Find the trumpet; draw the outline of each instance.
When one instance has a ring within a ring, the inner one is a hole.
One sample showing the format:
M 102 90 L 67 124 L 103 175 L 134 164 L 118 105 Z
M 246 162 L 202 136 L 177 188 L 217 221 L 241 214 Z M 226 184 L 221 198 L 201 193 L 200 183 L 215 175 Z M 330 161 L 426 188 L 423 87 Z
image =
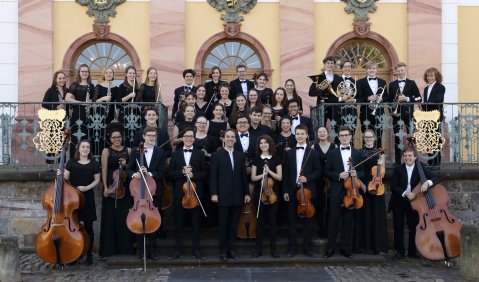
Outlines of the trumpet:
M 398 88 L 395 95 L 393 102 L 395 106 L 392 115 L 398 117 L 400 116 L 399 111 L 398 113 L 399 107 L 399 96 L 403 94 L 400 92 L 400 88 Z
M 385 87 L 380 87 L 376 90 L 381 92 L 378 94 L 374 94 L 378 97 L 377 98 L 376 102 L 372 102 L 371 100 L 369 107 L 372 111 L 371 115 L 372 114 L 374 116 L 376 115 L 376 111 L 379 107 L 380 102 L 382 101 L 382 97 L 385 91 Z

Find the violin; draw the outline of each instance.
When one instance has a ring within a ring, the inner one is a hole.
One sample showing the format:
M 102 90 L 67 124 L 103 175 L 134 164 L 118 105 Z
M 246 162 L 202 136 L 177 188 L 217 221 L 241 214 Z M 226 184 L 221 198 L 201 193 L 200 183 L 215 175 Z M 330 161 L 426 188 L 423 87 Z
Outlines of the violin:
M 416 159 L 416 167 L 418 168 L 421 181 L 411 192 L 417 196 L 411 202 L 412 209 L 418 212 L 419 216 L 419 222 L 416 228 L 416 234 L 415 241 L 418 252 L 426 259 L 435 261 L 444 260 L 449 260 L 460 255 L 461 244 L 460 233 L 461 225 L 460 221 L 451 214 L 447 207 L 449 200 L 448 194 L 446 189 L 442 184 L 438 183 L 431 187 L 425 192 L 421 192 L 421 187 L 423 183 L 427 181 L 422 165 Z
M 113 182 L 108 186 L 107 191 L 107 196 L 113 198 L 118 199 L 122 199 L 125 195 L 125 189 L 124 184 L 126 180 L 127 176 L 123 166 L 122 162 L 124 159 L 123 158 L 119 158 L 119 164 L 118 169 L 113 172 Z M 115 208 L 116 206 L 116 201 L 115 203 Z
M 187 209 L 192 209 L 197 207 L 199 203 L 198 204 L 198 200 L 196 197 L 195 183 L 191 181 L 192 180 L 188 177 L 186 182 L 183 185 L 183 189 L 184 195 L 182 199 L 182 206 Z M 186 175 L 186 170 L 185 173 Z
M 153 195 L 155 195 L 156 189 L 156 181 L 148 174 L 144 174 L 141 169 L 144 165 L 144 151 L 143 142 L 141 142 L 138 149 L 140 162 L 136 161 L 139 168 L 140 179 L 135 177 L 130 180 L 130 191 L 133 198 L 133 205 L 128 214 L 127 219 L 127 226 L 132 233 L 139 234 L 149 234 L 155 232 L 161 226 L 161 217 L 157 207 L 154 206 L 153 201 Z
M 57 175 L 55 182 L 45 191 L 42 202 L 43 208 L 47 211 L 48 215 L 47 221 L 42 227 L 35 239 L 35 246 L 37 255 L 45 261 L 52 264 L 67 264 L 75 261 L 85 254 L 89 247 L 89 238 L 78 218 L 78 209 L 83 208 L 84 202 L 84 197 L 82 193 L 71 185 L 64 179 L 65 157 L 65 153 L 68 147 L 69 132 L 65 132 L 66 137 L 62 149 L 59 165 L 60 175 Z
M 382 180 L 385 174 L 385 169 L 383 165 L 381 165 L 381 162 L 379 158 L 377 164 L 377 165 L 372 167 L 371 169 L 371 173 L 372 179 L 368 184 L 367 190 L 369 194 L 374 195 L 380 196 L 384 194 L 385 189 Z
M 351 176 L 350 174 L 350 177 L 346 179 L 344 183 L 344 187 L 347 191 L 345 196 L 343 198 L 343 204 L 345 208 L 350 209 L 360 209 L 363 205 L 363 199 L 361 195 L 359 193 L 358 189 L 360 186 L 360 180 L 356 177 L 358 176 Z M 352 157 L 349 157 L 350 170 L 351 170 L 355 169 L 353 168 Z
M 312 196 L 311 191 L 309 188 L 304 187 L 304 186 L 303 182 L 299 181 L 299 188 L 296 194 L 298 201 L 299 201 L 297 211 L 298 216 L 302 218 L 309 218 L 313 217 L 315 213 L 315 209 L 311 201 Z M 300 176 L 303 176 L 303 172 L 301 170 Z
M 275 193 L 273 189 L 275 184 L 274 179 L 265 175 L 265 169 L 267 165 L 267 159 L 265 159 L 265 167 L 263 171 L 264 176 L 263 177 L 261 185 L 261 189 L 262 191 L 260 199 L 261 199 L 261 203 L 265 205 L 271 205 L 277 202 L 277 196 Z

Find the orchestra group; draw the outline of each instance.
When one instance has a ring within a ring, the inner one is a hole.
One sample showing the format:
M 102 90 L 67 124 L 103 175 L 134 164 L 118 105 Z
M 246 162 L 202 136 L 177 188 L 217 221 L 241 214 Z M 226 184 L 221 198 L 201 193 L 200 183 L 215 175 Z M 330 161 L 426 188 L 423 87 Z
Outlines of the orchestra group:
M 287 257 L 294 257 L 299 251 L 311 258 L 318 257 L 311 241 L 319 237 L 327 241 L 323 257 L 328 258 L 338 253 L 351 259 L 355 253 L 386 254 L 389 248 L 385 213 L 393 211 L 395 260 L 405 257 L 418 257 L 414 241 L 418 216 L 409 203 L 416 196 L 412 191 L 425 175 L 427 180 L 420 188 L 425 191 L 437 181 L 421 163 L 416 161 L 418 154 L 414 146 L 398 147 L 399 119 L 409 123 L 417 101 L 424 110 L 438 109 L 441 113 L 445 93 L 441 73 L 435 68 L 426 69 L 424 79 L 427 84 L 422 97 L 415 82 L 407 77 L 407 66 L 400 62 L 396 67 L 397 79 L 388 84 L 377 76 L 378 65 L 373 60 L 366 64 L 366 76 L 356 81 L 351 76 L 352 62 L 344 61 L 341 65 L 342 75 L 334 74 L 336 58 L 327 57 L 323 60 L 324 72 L 314 77 L 308 94 L 317 98 L 317 104 L 325 104 L 324 120 L 330 120 L 331 126 L 314 129 L 311 119 L 303 115 L 303 104 L 292 79 L 286 80 L 284 86 L 273 90 L 267 87 L 268 75 L 264 73 L 256 74 L 253 80 L 246 78 L 246 65 L 236 66 L 238 78 L 228 82 L 221 79 L 221 68 L 211 68 L 210 80 L 203 85 L 194 85 L 195 71 L 186 68 L 183 73 L 184 84 L 175 89 L 171 115 L 174 125 L 172 139 L 165 128 L 158 127 L 159 78 L 156 68 L 148 68 L 144 83 L 137 82 L 135 67 L 126 67 L 124 82 L 117 87 L 112 85 L 114 70 L 110 68 L 103 70 L 101 83 L 93 86 L 88 65 L 80 65 L 74 81 L 67 88 L 65 72 L 58 71 L 54 74 L 52 85 L 45 94 L 43 107 L 52 110 L 66 108 L 70 122 L 71 134 L 70 157 L 63 169 L 57 172 L 84 195 L 84 204 L 78 215 L 89 240 L 85 263 L 91 266 L 94 237 L 93 222 L 97 220 L 93 190 L 101 184 L 103 188 L 99 248 L 99 254 L 102 258 L 125 253 L 158 261 L 157 248 L 166 232 L 158 218 L 169 196 L 173 210 L 175 247 L 168 259 L 175 260 L 184 255 L 183 238 L 189 236 L 192 241 L 192 254 L 196 259 L 206 260 L 202 248 L 201 236 L 203 227 L 217 226 L 221 261 L 239 259 L 236 241 L 245 217 L 252 217 L 257 228 L 245 230 L 246 238 L 255 238 L 255 251 L 249 256 L 256 258 L 263 255 L 263 237 L 269 238 L 269 255 L 274 258 L 280 257 L 277 247 L 278 226 L 284 226 L 288 231 Z M 392 195 L 388 210 L 380 175 L 384 176 L 385 157 L 381 149 L 382 128 L 377 126 L 379 116 L 384 114 L 381 103 L 397 103 L 392 115 L 396 139 L 395 158 L 396 165 L 389 189 Z M 107 126 L 101 136 L 91 136 L 88 125 L 91 109 L 82 101 L 106 104 L 101 113 Z M 364 147 L 358 150 L 353 147 L 352 140 L 355 133 L 341 118 L 348 114 L 357 115 L 358 108 Z M 125 116 L 136 116 L 141 127 L 134 136 L 126 135 L 123 121 Z M 409 228 L 408 252 L 404 246 L 404 220 Z M 139 107 L 127 108 L 110 102 L 141 103 Z M 135 219 L 133 214 L 144 205 L 150 214 L 143 213 Z M 99 138 L 104 146 L 93 148 L 93 138 Z M 439 155 L 429 161 L 431 165 L 439 165 Z M 330 140 L 330 130 L 336 131 L 337 140 Z M 340 91 L 338 87 L 348 89 L 353 84 L 356 91 Z M 184 232 L 185 226 L 191 227 L 191 235 Z M 298 245 L 298 237 L 302 237 L 302 249 Z M 101 155 L 99 163 L 92 156 Z M 361 103 L 361 107 L 345 107 Z M 117 190 L 110 191 L 113 183 Z

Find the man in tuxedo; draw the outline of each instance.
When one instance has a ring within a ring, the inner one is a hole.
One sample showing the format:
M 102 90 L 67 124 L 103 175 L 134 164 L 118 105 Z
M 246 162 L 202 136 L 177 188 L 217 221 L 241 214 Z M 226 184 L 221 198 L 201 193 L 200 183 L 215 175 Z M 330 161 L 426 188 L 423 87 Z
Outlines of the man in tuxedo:
M 342 75 L 341 77 L 343 82 L 346 84 L 346 88 L 347 92 L 343 93 L 337 93 L 342 96 L 337 101 L 344 104 L 340 106 L 339 112 L 340 122 L 336 126 L 345 125 L 356 125 L 356 119 L 350 120 L 346 119 L 353 117 L 357 117 L 357 112 L 355 104 L 356 102 L 356 98 L 351 96 L 354 94 L 351 90 L 355 87 L 356 80 L 351 76 L 352 62 L 346 59 L 341 65 Z M 336 137 L 335 143 L 339 145 L 339 141 Z M 354 129 L 350 127 L 351 130 L 355 130 Z
M 218 204 L 220 257 L 221 261 L 227 261 L 228 257 L 234 259 L 238 259 L 236 251 L 236 232 L 239 221 L 241 205 L 250 201 L 248 182 L 245 169 L 244 154 L 233 149 L 236 141 L 236 135 L 234 130 L 230 129 L 225 131 L 224 142 L 224 149 L 212 154 L 211 158 L 210 175 L 210 185 L 211 201 Z
M 352 239 L 353 211 L 342 206 L 342 201 L 346 191 L 344 187 L 344 183 L 348 178 L 353 177 L 361 178 L 363 175 L 363 170 L 361 166 L 355 169 L 350 169 L 351 165 L 348 158 L 352 158 L 352 165 L 357 164 L 361 161 L 361 157 L 360 152 L 355 149 L 351 146 L 352 132 L 347 126 L 338 127 L 338 134 L 340 142 L 340 146 L 328 152 L 326 160 L 325 171 L 326 178 L 329 178 L 331 186 L 329 204 L 328 233 L 328 242 L 323 258 L 329 258 L 335 254 L 336 242 L 341 215 L 342 217 L 340 246 L 341 248 L 340 253 L 347 258 L 352 258 Z
M 254 82 L 246 79 L 246 66 L 243 64 L 241 64 L 236 67 L 238 78 L 230 82 L 231 90 L 230 88 L 229 99 L 231 100 L 235 100 L 236 95 L 240 93 L 241 93 L 247 98 L 249 90 L 254 88 Z
M 271 128 L 265 125 L 261 124 L 262 116 L 263 115 L 262 111 L 263 111 L 262 107 L 256 106 L 250 109 L 250 123 L 249 132 L 254 138 L 254 140 L 253 145 L 256 146 L 256 141 L 260 136 L 264 135 L 273 136 L 274 133 Z
M 184 100 L 186 94 L 191 92 L 194 93 L 196 92 L 196 88 L 193 84 L 195 75 L 196 74 L 194 70 L 190 69 L 185 69 L 183 72 L 183 77 L 185 82 L 184 86 L 181 86 L 175 89 L 174 94 L 174 103 L 172 111 L 172 119 L 175 124 L 176 113 Z
M 357 81 L 357 94 L 356 98 L 358 103 L 369 103 L 371 104 L 361 106 L 360 115 L 361 126 L 362 132 L 369 128 L 375 130 L 377 138 L 376 141 L 378 145 L 377 147 L 381 147 L 383 127 L 379 127 L 379 121 L 385 110 L 381 106 L 382 103 L 386 103 L 391 101 L 388 94 L 386 81 L 376 76 L 377 72 L 377 63 L 373 61 L 369 61 L 366 65 L 367 71 L 367 76 Z M 375 112 L 374 112 L 373 106 L 378 106 Z M 380 97 L 381 92 L 382 96 Z
M 152 200 L 154 206 L 161 207 L 162 187 L 161 179 L 163 176 L 163 166 L 166 158 L 165 153 L 162 149 L 157 148 L 155 145 L 155 141 L 157 137 L 157 129 L 154 127 L 148 126 L 143 130 L 144 148 L 144 152 L 142 158 L 137 148 L 133 148 L 127 168 L 127 174 L 129 178 L 134 179 L 132 178 L 142 179 L 139 170 L 145 175 L 151 176 L 154 180 L 156 184 L 156 192 L 153 196 L 153 199 L 150 198 L 150 193 L 146 192 L 147 199 Z M 148 244 L 147 250 L 148 252 L 147 257 L 154 260 L 158 260 L 156 253 L 156 236 L 153 232 L 152 234 L 147 234 Z M 137 235 L 137 243 L 140 259 L 143 259 L 143 235 Z M 138 169 L 137 161 L 142 166 Z
M 342 80 L 340 76 L 333 73 L 336 62 L 335 57 L 329 56 L 323 59 L 324 72 L 320 74 L 313 77 L 313 82 L 310 87 L 308 94 L 313 97 L 317 97 L 316 105 L 323 103 L 330 104 L 334 103 L 338 103 L 338 97 L 331 93 L 336 91 L 339 84 Z M 331 121 L 335 121 L 335 127 L 341 123 L 341 118 L 339 115 L 339 107 L 331 105 L 324 105 L 324 123 L 326 123 L 328 119 Z M 323 90 L 317 88 L 317 84 L 318 85 L 325 80 L 328 81 L 331 87 Z
M 183 186 L 188 180 L 187 176 L 195 183 L 190 186 L 191 189 L 195 189 L 196 193 L 192 192 L 194 199 L 201 201 L 203 194 L 203 182 L 207 175 L 207 168 L 204 154 L 201 150 L 192 148 L 195 140 L 195 133 L 193 128 L 188 128 L 184 130 L 182 137 L 183 145 L 183 149 L 175 151 L 172 156 L 169 165 L 168 176 L 173 182 L 173 209 L 175 221 L 175 250 L 169 258 L 169 260 L 174 260 L 181 257 L 183 246 L 182 242 L 183 230 L 183 222 L 187 219 L 191 220 L 192 232 L 193 256 L 198 260 L 206 260 L 200 246 L 200 218 L 202 211 L 199 205 L 192 209 L 187 209 L 182 206 L 182 199 L 185 195 L 183 190 Z
M 396 253 L 393 258 L 395 260 L 403 259 L 405 254 L 404 239 L 404 221 L 406 220 L 409 232 L 408 257 L 418 258 L 415 242 L 416 227 L 419 222 L 418 213 L 412 210 L 410 201 L 414 199 L 416 195 L 411 191 L 422 181 L 418 167 L 420 165 L 424 174 L 425 181 L 421 185 L 421 192 L 425 192 L 429 187 L 433 185 L 433 180 L 436 181 L 422 163 L 417 160 L 417 149 L 407 146 L 403 152 L 403 157 L 404 163 L 395 167 L 391 181 L 391 191 L 392 193 L 389 208 L 393 213 L 394 235 L 394 246 Z
M 308 137 L 310 141 L 314 140 L 314 132 L 312 122 L 310 118 L 303 116 L 299 114 L 299 110 L 298 101 L 294 98 L 288 101 L 288 112 L 291 122 L 291 131 L 294 135 L 295 129 L 298 125 L 302 124 L 302 125 L 306 126 L 308 133 Z
M 396 65 L 397 80 L 392 81 L 389 85 L 389 94 L 390 92 L 392 97 L 394 94 L 392 114 L 393 120 L 393 127 L 395 139 L 395 162 L 397 165 L 401 163 L 403 145 L 402 142 L 404 138 L 400 138 L 399 133 L 401 131 L 407 130 L 410 126 L 410 124 L 413 120 L 414 103 L 422 101 L 419 90 L 414 80 L 407 79 L 407 65 L 401 62 Z M 404 122 L 403 126 L 400 126 L 400 119 Z
M 234 148 L 236 151 L 245 153 L 247 157 L 252 158 L 255 154 L 255 136 L 249 132 L 250 124 L 250 120 L 249 116 L 239 116 L 237 120 L 236 127 L 237 132 L 236 133 L 236 138 L 237 142 L 234 143 Z
M 144 110 L 144 117 L 146 121 L 146 126 L 141 129 L 136 132 L 134 137 L 133 146 L 136 147 L 138 146 L 140 142 L 144 142 L 143 135 L 143 129 L 147 126 L 155 127 L 157 130 L 157 137 L 155 142 L 155 146 L 160 147 L 164 150 L 166 158 L 170 157 L 172 153 L 172 149 L 171 144 L 169 141 L 169 137 L 168 133 L 166 129 L 160 129 L 157 124 L 158 118 L 157 112 L 155 107 L 146 107 Z
M 285 178 L 283 182 L 283 199 L 287 202 L 289 223 L 288 250 L 287 257 L 294 257 L 297 252 L 297 230 L 296 226 L 298 201 L 296 194 L 302 182 L 304 188 L 308 188 L 312 194 L 312 198 L 317 197 L 315 188 L 316 182 L 322 174 L 318 157 L 315 150 L 311 149 L 308 144 L 308 129 L 303 125 L 298 125 L 295 129 L 295 136 L 297 143 L 295 148 L 284 153 Z M 303 228 L 302 232 L 303 242 L 303 251 L 306 256 L 313 258 L 317 256 L 312 248 L 311 237 L 311 226 L 314 218 L 300 217 Z M 314 198 L 310 200 L 314 203 Z

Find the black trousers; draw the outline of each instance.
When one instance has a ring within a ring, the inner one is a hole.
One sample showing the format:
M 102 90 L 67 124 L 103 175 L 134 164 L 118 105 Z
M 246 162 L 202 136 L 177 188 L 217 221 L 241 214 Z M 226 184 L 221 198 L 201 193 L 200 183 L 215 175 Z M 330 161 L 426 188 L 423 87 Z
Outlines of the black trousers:
M 183 235 L 184 224 L 185 220 L 189 220 L 191 222 L 192 232 L 192 240 L 194 251 L 200 251 L 200 217 L 202 213 L 199 205 L 193 209 L 186 209 L 182 206 L 181 199 L 173 201 L 174 214 L 175 224 L 175 246 L 177 251 L 181 252 L 183 247 L 182 239 Z
M 419 222 L 419 218 L 417 213 L 411 207 L 409 200 L 406 198 L 402 198 L 393 205 L 392 210 L 393 214 L 394 236 L 394 248 L 398 253 L 405 254 L 404 239 L 404 223 L 405 219 L 408 227 L 409 232 L 408 245 L 408 254 L 416 254 L 416 245 L 415 243 L 416 227 Z
M 331 195 L 329 201 L 328 236 L 328 249 L 336 249 L 336 241 L 339 230 L 339 224 L 342 216 L 341 226 L 341 230 L 340 243 L 341 250 L 348 252 L 352 252 L 353 213 L 353 211 L 345 208 L 341 206 L 344 192 L 337 195 Z
M 289 231 L 288 238 L 288 248 L 293 251 L 297 251 L 297 224 L 298 220 L 302 224 L 303 228 L 302 233 L 303 242 L 303 246 L 304 250 L 311 250 L 312 246 L 311 241 L 311 228 L 314 217 L 310 218 L 300 218 L 297 214 L 298 200 L 294 197 L 290 197 L 290 200 L 288 204 Z M 314 203 L 315 198 L 310 200 Z
M 265 205 L 261 204 L 257 221 L 256 234 L 256 252 L 262 252 L 262 245 L 265 227 L 266 223 L 269 225 L 270 245 L 270 249 L 271 253 L 276 252 L 277 230 L 277 214 L 279 202 L 278 204 L 278 200 L 275 204 L 271 205 Z
M 221 254 L 230 251 L 236 251 L 236 235 L 237 227 L 239 222 L 241 206 L 218 206 L 219 222 L 219 240 Z

